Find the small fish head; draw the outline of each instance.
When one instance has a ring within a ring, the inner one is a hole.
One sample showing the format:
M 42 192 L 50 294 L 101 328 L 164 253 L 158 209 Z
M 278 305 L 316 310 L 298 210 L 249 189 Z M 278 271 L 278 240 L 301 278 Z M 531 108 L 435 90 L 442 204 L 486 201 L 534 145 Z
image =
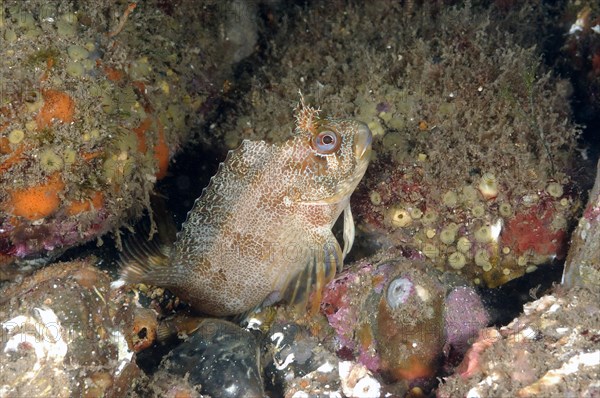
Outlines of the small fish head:
M 301 159 L 296 158 L 298 166 L 305 178 L 301 192 L 301 201 L 307 203 L 340 203 L 349 197 L 363 177 L 369 162 L 371 153 L 372 133 L 364 123 L 355 120 L 322 118 L 318 116 L 319 111 L 304 105 L 297 115 L 296 142 L 303 148 L 298 152 L 303 154 Z

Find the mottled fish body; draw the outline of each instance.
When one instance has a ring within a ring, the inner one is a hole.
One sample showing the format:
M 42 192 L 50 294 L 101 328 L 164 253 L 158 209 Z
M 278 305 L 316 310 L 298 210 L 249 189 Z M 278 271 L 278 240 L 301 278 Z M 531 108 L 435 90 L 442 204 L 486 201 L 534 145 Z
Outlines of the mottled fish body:
M 244 141 L 238 149 L 231 151 L 201 196 L 196 201 L 166 260 L 166 266 L 159 261 L 144 264 L 140 261 L 128 261 L 123 269 L 122 276 L 125 281 L 153 284 L 168 288 L 201 312 L 219 316 L 239 314 L 266 302 L 274 302 L 284 298 L 292 302 L 306 297 L 311 286 L 321 289 L 342 266 L 343 258 L 353 244 L 354 228 L 349 202 L 350 196 L 365 173 L 369 160 L 372 136 L 366 125 L 357 121 L 320 118 L 318 111 L 301 103 L 296 111 L 296 129 L 293 137 L 281 144 Z M 344 211 L 344 250 L 340 246 L 330 229 Z

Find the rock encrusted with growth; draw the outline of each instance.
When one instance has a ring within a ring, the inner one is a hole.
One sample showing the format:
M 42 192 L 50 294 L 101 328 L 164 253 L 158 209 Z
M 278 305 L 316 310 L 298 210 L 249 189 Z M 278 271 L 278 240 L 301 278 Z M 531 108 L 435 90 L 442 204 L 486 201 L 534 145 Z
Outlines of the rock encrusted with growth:
M 523 314 L 509 324 L 498 329 L 486 329 L 480 332 L 480 336 L 468 353 L 454 375 L 443 380 L 437 391 L 437 397 L 486 397 L 493 396 L 538 397 L 558 396 L 591 397 L 600 393 L 598 382 L 598 370 L 600 366 L 600 289 L 591 289 L 584 287 L 576 287 L 569 290 L 558 288 L 554 292 L 524 306 Z
M 244 2 L 140 2 L 128 4 L 111 0 L 90 2 L 74 1 L 7 0 L 0 3 L 0 26 L 2 33 L 0 77 L 0 265 L 20 260 L 56 256 L 66 249 L 116 230 L 149 206 L 149 196 L 156 181 L 166 176 L 171 158 L 191 138 L 194 128 L 200 128 L 215 108 L 224 83 L 232 74 L 232 65 L 254 50 L 255 31 L 253 7 L 247 9 L 234 4 Z
M 133 380 L 142 374 L 132 358 L 125 332 L 131 316 L 130 308 L 117 302 L 111 292 L 109 275 L 99 270 L 91 259 L 66 263 L 58 263 L 38 271 L 31 276 L 5 286 L 0 292 L 0 331 L 3 337 L 0 343 L 0 395 L 7 396 L 63 397 L 78 396 L 104 396 L 125 397 Z
M 566 262 L 563 278 L 563 284 L 567 287 L 572 287 L 577 285 L 586 286 L 592 289 L 600 289 L 600 160 L 597 166 L 597 172 L 594 186 L 590 193 L 588 204 L 584 211 L 583 215 L 580 219 L 577 227 L 572 235 L 571 246 Z

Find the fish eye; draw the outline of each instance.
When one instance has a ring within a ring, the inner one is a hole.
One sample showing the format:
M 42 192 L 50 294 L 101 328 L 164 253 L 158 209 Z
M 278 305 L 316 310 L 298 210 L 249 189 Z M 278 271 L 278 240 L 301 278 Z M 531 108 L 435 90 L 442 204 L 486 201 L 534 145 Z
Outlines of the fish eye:
M 331 154 L 339 149 L 342 141 L 340 135 L 336 132 L 329 130 L 325 130 L 320 132 L 312 138 L 312 146 L 318 153 L 326 155 Z

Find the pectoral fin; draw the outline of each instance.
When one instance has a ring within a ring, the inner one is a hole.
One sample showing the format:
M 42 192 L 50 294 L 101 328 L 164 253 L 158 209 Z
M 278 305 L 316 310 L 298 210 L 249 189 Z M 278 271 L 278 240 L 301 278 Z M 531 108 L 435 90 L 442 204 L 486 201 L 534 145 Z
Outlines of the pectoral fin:
M 123 281 L 130 283 L 144 283 L 166 287 L 176 285 L 169 257 L 174 239 L 174 224 L 167 214 L 165 209 L 160 207 L 161 203 L 153 201 L 153 210 L 156 223 L 148 217 L 139 222 L 131 233 L 127 235 L 123 241 L 123 250 L 120 254 L 120 276 Z
M 320 305 L 322 292 L 325 285 L 332 280 L 335 275 L 337 270 L 341 270 L 343 266 L 343 255 L 339 244 L 330 230 L 328 230 L 323 233 L 321 240 L 313 245 L 308 252 L 305 266 L 301 272 L 291 278 L 284 290 L 283 298 L 289 303 L 301 311 L 308 309 L 310 313 L 316 313 Z
M 344 244 L 343 255 L 344 259 L 351 249 L 352 248 L 355 236 L 355 227 L 351 210 L 350 204 L 349 202 L 344 210 L 343 229 L 343 236 Z

